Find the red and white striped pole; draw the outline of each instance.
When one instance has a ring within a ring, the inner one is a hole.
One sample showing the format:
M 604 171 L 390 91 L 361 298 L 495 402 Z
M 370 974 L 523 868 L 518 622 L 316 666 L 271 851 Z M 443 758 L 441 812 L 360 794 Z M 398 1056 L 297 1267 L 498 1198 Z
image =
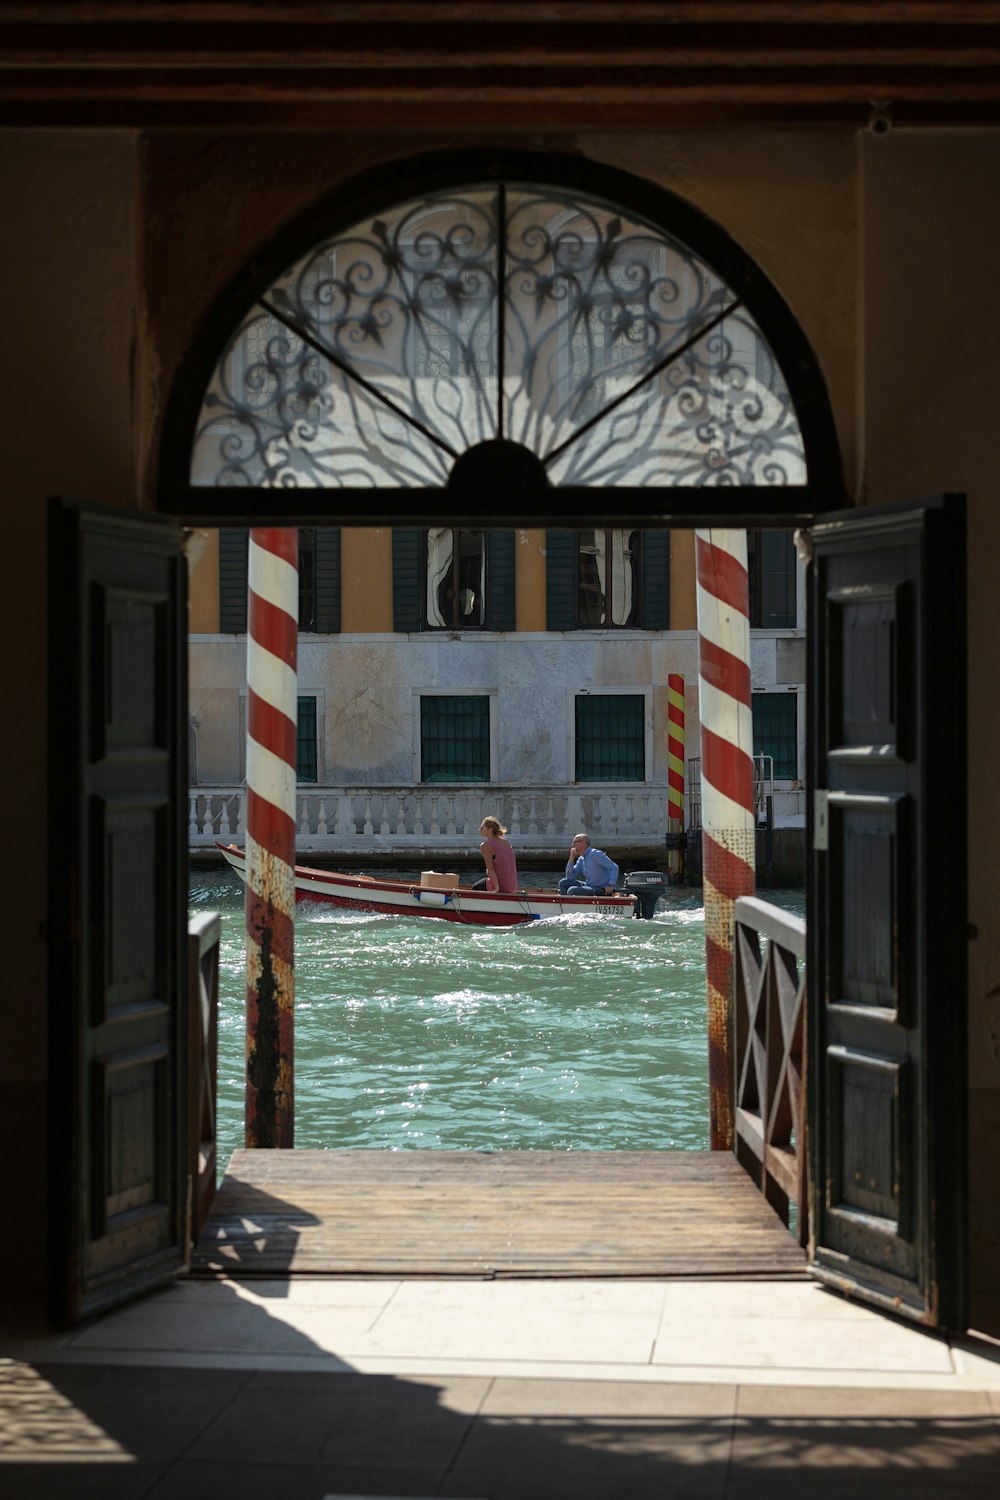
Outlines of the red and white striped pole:
M 710 1129 L 712 1149 L 731 1149 L 733 1142 L 733 982 L 734 904 L 737 897 L 755 893 L 755 833 L 748 581 L 746 534 L 743 530 L 713 529 L 696 531 L 697 611 L 699 638 L 699 680 L 703 872 L 708 1020 Z
M 675 836 L 683 834 L 685 810 L 684 802 L 685 788 L 685 678 L 679 674 L 668 674 L 668 831 Z M 667 866 L 680 877 L 683 872 L 683 857 L 680 849 L 671 848 Z
M 247 1057 L 245 1146 L 292 1148 L 294 1141 L 293 1042 L 298 588 L 298 532 L 293 529 L 254 528 L 250 532 L 248 583 L 248 637 L 246 955 Z

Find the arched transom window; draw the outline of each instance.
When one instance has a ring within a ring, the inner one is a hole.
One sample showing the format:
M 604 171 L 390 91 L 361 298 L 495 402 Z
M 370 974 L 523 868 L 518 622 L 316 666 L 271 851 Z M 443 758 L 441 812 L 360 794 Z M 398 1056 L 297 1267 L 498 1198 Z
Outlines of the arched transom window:
M 674 194 L 631 175 L 581 158 L 486 150 L 462 155 L 434 153 L 362 173 L 263 248 L 215 307 L 182 363 L 163 426 L 158 504 L 166 512 L 230 524 L 262 517 L 294 524 L 433 524 L 463 528 L 564 523 L 643 527 L 702 524 L 795 525 L 845 502 L 837 438 L 823 378 L 807 340 L 777 290 L 724 230 Z
M 438 489 L 449 484 L 462 457 L 486 444 L 487 454 L 515 446 L 554 488 L 804 486 L 809 480 L 802 426 L 782 368 L 743 295 L 681 238 L 612 205 L 563 188 L 507 182 L 428 192 L 325 238 L 259 290 L 217 360 L 196 421 L 188 481 L 194 488 L 239 486 L 254 489 Z

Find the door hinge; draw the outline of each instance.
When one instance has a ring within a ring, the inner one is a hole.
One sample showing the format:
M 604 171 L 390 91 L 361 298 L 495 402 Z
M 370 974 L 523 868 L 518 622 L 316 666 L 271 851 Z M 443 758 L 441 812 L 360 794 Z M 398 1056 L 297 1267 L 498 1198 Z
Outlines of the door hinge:
M 829 791 L 825 790 L 814 790 L 813 851 L 823 852 L 827 851 L 829 846 L 829 815 L 828 811 Z

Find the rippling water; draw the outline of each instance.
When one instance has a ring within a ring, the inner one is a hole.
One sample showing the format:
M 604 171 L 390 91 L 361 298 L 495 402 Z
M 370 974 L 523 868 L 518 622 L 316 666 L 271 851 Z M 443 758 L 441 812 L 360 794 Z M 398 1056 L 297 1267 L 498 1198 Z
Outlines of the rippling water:
M 298 907 L 296 930 L 295 1145 L 306 1148 L 385 1148 L 606 1150 L 696 1149 L 708 1147 L 703 907 L 700 890 L 671 886 L 651 921 L 565 917 L 505 929 L 480 929 L 447 922 L 343 912 L 317 905 Z M 220 990 L 219 1142 L 221 1162 L 244 1143 L 244 962 L 243 887 L 232 872 L 192 871 L 191 911 L 216 910 L 223 914 Z M 805 907 L 799 892 L 767 892 L 768 899 L 801 915 Z M 556 875 L 538 874 L 533 883 L 553 886 Z

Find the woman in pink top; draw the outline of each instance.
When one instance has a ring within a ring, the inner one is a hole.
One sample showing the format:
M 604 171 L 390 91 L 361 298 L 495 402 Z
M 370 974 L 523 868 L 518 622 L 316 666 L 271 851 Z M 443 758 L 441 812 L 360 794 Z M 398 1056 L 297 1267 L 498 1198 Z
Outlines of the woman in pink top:
M 519 885 L 514 851 L 504 836 L 508 831 L 493 815 L 483 818 L 479 832 L 484 836 L 480 848 L 484 858 L 487 872 L 485 888 L 492 891 L 515 892 Z

